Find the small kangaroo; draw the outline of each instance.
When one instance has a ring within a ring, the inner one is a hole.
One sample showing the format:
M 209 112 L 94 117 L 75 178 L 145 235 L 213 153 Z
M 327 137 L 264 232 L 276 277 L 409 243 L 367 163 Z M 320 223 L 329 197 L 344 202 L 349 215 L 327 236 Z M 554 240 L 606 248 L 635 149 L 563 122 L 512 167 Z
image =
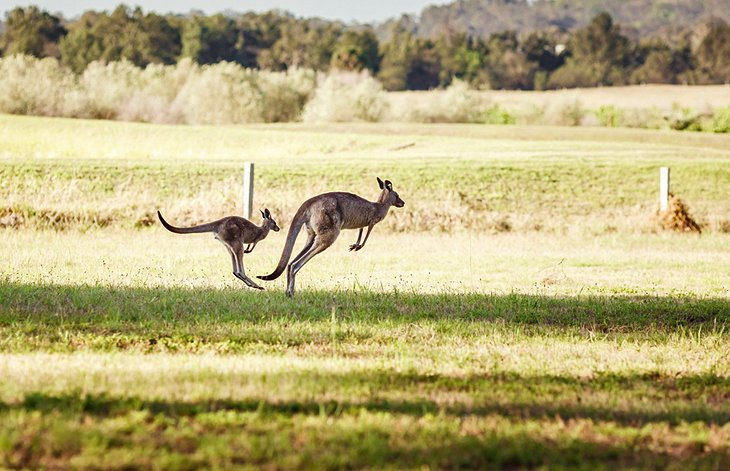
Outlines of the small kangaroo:
M 276 268 L 271 274 L 256 277 L 263 280 L 274 280 L 281 275 L 289 260 L 298 234 L 302 226 L 306 226 L 308 237 L 304 248 L 288 265 L 286 294 L 292 298 L 294 294 L 295 276 L 307 262 L 333 244 L 342 229 L 360 229 L 356 243 L 349 246 L 349 251 L 357 251 L 363 248 L 374 225 L 384 219 L 391 206 L 402 207 L 406 204 L 393 189 L 390 181 L 377 178 L 381 193 L 377 202 L 371 202 L 354 194 L 343 192 L 333 192 L 317 195 L 304 202 L 297 211 L 292 221 L 281 257 Z M 360 243 L 364 227 L 368 227 L 364 240 Z
M 249 286 L 260 290 L 264 289 L 248 277 L 245 273 L 242 261 L 243 255 L 252 252 L 258 242 L 266 238 L 270 230 L 276 232 L 280 230 L 267 208 L 261 212 L 264 220 L 261 226 L 257 226 L 244 218 L 236 216 L 225 217 L 213 222 L 196 226 L 183 228 L 172 226 L 165 220 L 159 211 L 157 213 L 161 223 L 170 232 L 181 234 L 213 232 L 215 239 L 219 240 L 225 246 L 232 258 L 233 274 Z M 245 248 L 243 244 L 248 244 Z

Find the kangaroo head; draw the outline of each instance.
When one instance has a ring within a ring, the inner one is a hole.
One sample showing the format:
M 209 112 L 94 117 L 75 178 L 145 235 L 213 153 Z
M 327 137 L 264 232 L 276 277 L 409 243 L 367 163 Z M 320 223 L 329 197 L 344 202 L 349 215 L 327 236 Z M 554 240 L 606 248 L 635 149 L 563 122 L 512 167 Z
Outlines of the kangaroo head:
M 262 211 L 260 209 L 260 211 L 264 219 L 264 221 L 267 227 L 277 233 L 280 229 L 275 221 L 271 215 L 270 210 L 266 209 Z
M 376 177 L 380 188 L 382 191 L 378 201 L 381 203 L 385 203 L 399 208 L 404 206 L 405 202 L 399 197 L 398 193 L 394 191 L 392 187 L 392 183 L 388 180 L 383 181 L 378 177 Z

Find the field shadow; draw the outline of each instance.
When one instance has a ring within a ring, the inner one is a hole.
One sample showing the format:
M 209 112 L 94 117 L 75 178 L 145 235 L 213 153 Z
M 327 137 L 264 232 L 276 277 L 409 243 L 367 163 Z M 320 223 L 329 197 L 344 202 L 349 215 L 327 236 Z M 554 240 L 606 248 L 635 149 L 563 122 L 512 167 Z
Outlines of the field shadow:
M 0 402 L 0 410 L 22 409 L 28 411 L 81 413 L 102 416 L 113 416 L 137 410 L 174 417 L 189 416 L 220 411 L 253 412 L 292 415 L 296 414 L 336 416 L 361 410 L 419 417 L 428 415 L 473 416 L 482 417 L 498 415 L 514 420 L 534 420 L 547 419 L 609 421 L 626 426 L 639 427 L 658 422 L 674 425 L 685 423 L 723 424 L 730 423 L 730 410 L 725 406 L 730 398 L 730 378 L 706 374 L 690 374 L 679 377 L 670 374 L 606 373 L 587 378 L 541 374 L 503 373 L 455 376 L 374 369 L 348 372 L 306 371 L 266 372 L 265 382 L 270 393 L 259 396 L 255 393 L 243 399 L 215 398 L 208 400 L 187 401 L 110 395 L 105 393 L 83 393 L 76 391 L 58 394 L 39 392 L 27 392 L 22 401 L 11 403 Z M 289 385 L 293 383 L 301 390 L 301 398 L 274 399 L 278 385 Z M 238 373 L 238 380 L 243 374 L 247 382 L 262 382 L 261 374 Z M 327 394 L 322 394 L 321 387 L 327 384 Z M 397 393 L 398 399 L 393 399 L 392 393 Z
M 598 332 L 628 332 L 651 328 L 668 330 L 685 327 L 701 327 L 722 331 L 730 320 L 730 303 L 729 299 L 684 296 L 607 296 L 589 295 L 573 297 L 524 294 L 458 294 L 450 293 L 428 294 L 358 290 L 348 291 L 303 291 L 291 300 L 278 290 L 261 292 L 243 289 L 226 289 L 163 287 L 124 287 L 93 285 L 58 285 L 50 283 L 29 284 L 0 280 L 0 325 L 20 323 L 48 326 L 61 325 L 69 329 L 94 326 L 125 331 L 154 327 L 161 329 L 191 327 L 205 331 L 206 325 L 215 326 L 228 323 L 295 322 L 330 322 L 334 308 L 337 321 L 413 323 L 418 322 L 495 322 L 526 326 L 565 327 L 589 328 Z
M 216 423 L 215 417 L 225 418 L 226 433 L 263 439 L 264 443 L 284 443 L 288 453 L 295 449 L 298 457 L 305 460 L 310 456 L 305 447 L 308 442 L 326 454 L 348 450 L 334 468 L 383 465 L 404 467 L 427 464 L 440 469 L 462 468 L 481 469 L 494 466 L 529 467 L 544 465 L 583 466 L 593 461 L 645 466 L 656 470 L 680 462 L 709 464 L 711 469 L 723 469 L 730 459 L 721 447 L 707 447 L 696 441 L 666 445 L 656 439 L 656 433 L 669 434 L 669 427 L 703 426 L 715 428 L 730 421 L 730 413 L 720 405 L 714 408 L 707 406 L 700 394 L 691 404 L 650 404 L 637 397 L 646 393 L 654 397 L 688 394 L 709 383 L 706 376 L 687 377 L 679 380 L 663 377 L 635 375 L 614 375 L 585 380 L 542 375 L 527 377 L 516 375 L 452 378 L 412 374 L 389 374 L 390 388 L 419 390 L 436 385 L 446 393 L 454 389 L 488 390 L 509 382 L 509 390 L 525 390 L 535 399 L 522 402 L 499 395 L 504 391 L 470 401 L 441 404 L 423 397 L 395 400 L 372 398 L 318 401 L 309 394 L 302 394 L 302 399 L 272 400 L 262 397 L 186 401 L 72 392 L 63 394 L 31 392 L 15 403 L 0 403 L 0 415 L 29 416 L 39 412 L 49 421 L 91 424 L 110 434 L 103 424 L 105 419 L 118 422 L 143 411 L 154 434 L 166 433 L 160 436 L 179 437 L 178 431 L 193 426 L 197 439 L 186 444 L 185 451 L 193 454 L 200 444 L 195 441 L 212 433 L 221 441 L 221 427 L 206 430 L 206 424 Z M 569 404 L 551 397 L 561 386 L 565 395 L 613 391 L 622 407 L 594 402 L 592 406 L 575 399 Z M 382 384 L 385 373 L 348 373 L 343 375 L 318 374 L 318 380 L 326 382 L 351 381 Z M 119 446 L 138 446 L 137 439 L 123 434 L 109 438 Z M 730 385 L 727 378 L 712 378 L 709 386 L 727 391 Z M 386 424 L 398 424 L 403 416 L 410 418 L 408 431 L 388 428 Z M 634 392 L 634 402 L 622 396 L 627 386 Z M 315 461 L 304 467 L 321 467 L 322 461 Z M 292 448 L 288 440 L 296 440 L 299 446 Z M 242 463 L 251 458 L 244 453 L 240 458 Z M 52 428 L 57 436 L 62 425 Z M 276 385 L 275 375 L 267 380 Z M 303 430 L 295 424 L 307 424 Z M 541 433 L 542 426 L 551 428 Z

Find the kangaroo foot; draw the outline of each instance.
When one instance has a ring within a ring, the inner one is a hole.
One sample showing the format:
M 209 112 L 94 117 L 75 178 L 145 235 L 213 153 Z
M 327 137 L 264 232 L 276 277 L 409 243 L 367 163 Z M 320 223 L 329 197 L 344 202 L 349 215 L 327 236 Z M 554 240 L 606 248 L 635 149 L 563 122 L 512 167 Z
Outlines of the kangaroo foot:
M 349 246 L 349 250 L 352 251 L 357 251 L 361 249 L 362 247 L 362 245 L 357 244 L 353 244 Z
M 237 273 L 234 273 L 234 275 L 250 287 L 261 290 L 264 290 L 264 288 L 260 286 L 251 280 L 247 277 Z

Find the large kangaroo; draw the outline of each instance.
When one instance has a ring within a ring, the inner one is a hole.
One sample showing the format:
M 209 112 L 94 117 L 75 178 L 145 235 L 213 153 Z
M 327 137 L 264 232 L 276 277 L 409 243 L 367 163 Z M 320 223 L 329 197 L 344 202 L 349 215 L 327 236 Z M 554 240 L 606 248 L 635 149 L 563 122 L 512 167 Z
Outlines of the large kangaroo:
M 276 232 L 280 230 L 267 208 L 261 212 L 264 220 L 261 226 L 257 226 L 244 218 L 236 216 L 225 217 L 213 222 L 196 226 L 183 228 L 173 226 L 168 223 L 158 210 L 158 216 L 163 226 L 170 231 L 179 234 L 200 233 L 213 232 L 215 239 L 219 240 L 225 246 L 232 258 L 233 274 L 250 287 L 263 290 L 263 288 L 250 279 L 245 273 L 242 261 L 243 255 L 252 252 L 258 242 L 265 239 L 271 229 Z M 244 243 L 248 245 L 244 249 Z
M 376 178 L 382 191 L 377 202 L 370 202 L 359 196 L 344 192 L 334 192 L 322 194 L 311 198 L 302 204 L 293 218 L 282 254 L 276 269 L 269 275 L 257 277 L 263 280 L 274 280 L 281 275 L 289 260 L 298 234 L 302 226 L 306 226 L 308 237 L 304 248 L 288 265 L 286 294 L 292 298 L 294 294 L 295 276 L 307 262 L 333 244 L 342 229 L 360 229 L 356 243 L 349 246 L 350 251 L 357 251 L 364 247 L 374 225 L 384 219 L 391 206 L 402 207 L 406 204 L 393 189 L 390 181 Z M 360 243 L 364 227 L 368 227 L 364 240 Z

